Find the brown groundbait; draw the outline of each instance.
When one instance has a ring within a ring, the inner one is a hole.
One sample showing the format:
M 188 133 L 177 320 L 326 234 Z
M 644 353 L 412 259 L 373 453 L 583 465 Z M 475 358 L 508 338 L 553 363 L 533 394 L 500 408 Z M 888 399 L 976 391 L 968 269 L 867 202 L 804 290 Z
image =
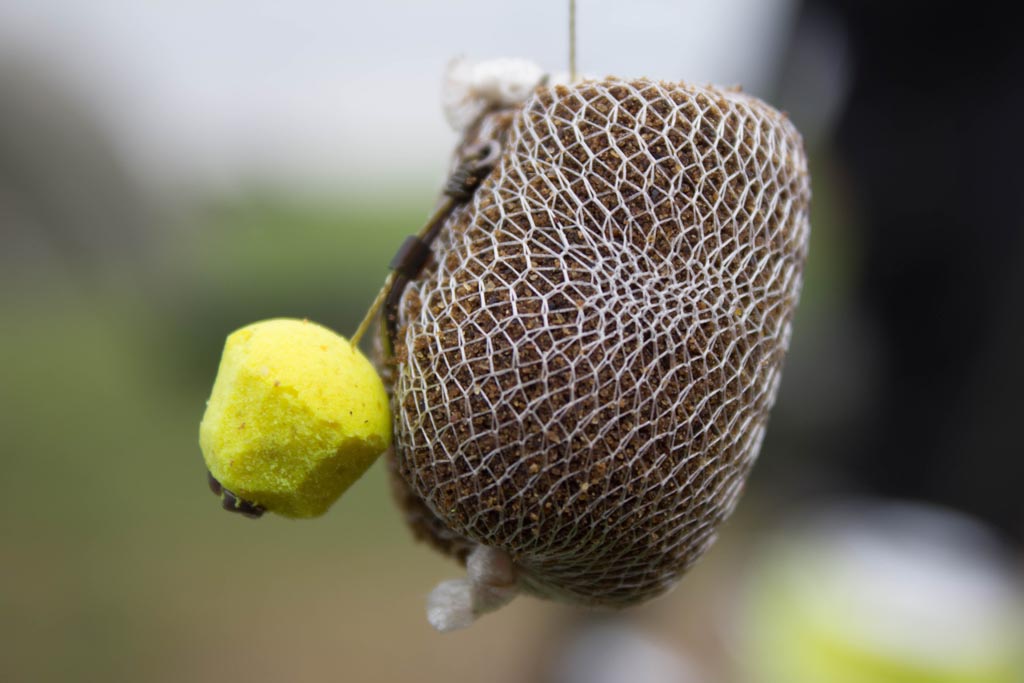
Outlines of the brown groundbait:
M 452 214 L 433 245 L 433 258 L 401 298 L 391 377 L 395 418 L 394 474 L 399 498 L 416 533 L 462 559 L 479 544 L 506 552 L 517 569 L 519 587 L 539 595 L 585 605 L 626 606 L 664 592 L 712 544 L 719 524 L 732 512 L 758 451 L 778 385 L 808 241 L 809 178 L 800 136 L 787 118 L 755 98 L 733 91 L 675 83 L 609 80 L 540 88 L 520 107 L 489 112 L 467 132 L 465 144 L 492 138 L 503 142 L 503 158 L 467 203 Z

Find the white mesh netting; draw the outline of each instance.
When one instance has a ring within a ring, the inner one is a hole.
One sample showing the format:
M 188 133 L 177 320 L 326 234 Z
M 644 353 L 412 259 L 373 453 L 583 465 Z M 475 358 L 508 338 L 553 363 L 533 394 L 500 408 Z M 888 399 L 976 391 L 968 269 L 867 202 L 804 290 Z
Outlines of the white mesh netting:
M 731 513 L 759 447 L 778 381 L 800 283 L 808 236 L 809 180 L 800 136 L 786 118 L 754 97 L 710 87 L 612 79 L 538 89 L 520 109 L 486 115 L 466 138 L 497 137 L 504 143 L 501 161 L 466 204 L 451 216 L 433 245 L 433 259 L 402 295 L 392 368 L 397 486 L 413 527 L 444 549 L 463 558 L 477 544 L 505 551 L 516 565 L 521 587 L 541 595 L 585 604 L 620 606 L 644 600 L 665 590 L 712 543 L 718 524 Z

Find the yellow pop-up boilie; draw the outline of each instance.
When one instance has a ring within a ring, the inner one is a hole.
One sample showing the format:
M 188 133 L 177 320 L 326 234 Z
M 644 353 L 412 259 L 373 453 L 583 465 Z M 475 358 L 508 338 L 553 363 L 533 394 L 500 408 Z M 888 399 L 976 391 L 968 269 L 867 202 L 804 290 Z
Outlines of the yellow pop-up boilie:
M 258 511 L 266 510 L 290 517 L 313 517 L 323 514 L 352 483 L 358 479 L 390 444 L 391 422 L 386 391 L 373 366 L 352 344 L 332 331 L 308 321 L 276 319 L 251 324 L 228 336 L 214 386 L 200 428 L 200 444 L 209 473 L 228 501 Z

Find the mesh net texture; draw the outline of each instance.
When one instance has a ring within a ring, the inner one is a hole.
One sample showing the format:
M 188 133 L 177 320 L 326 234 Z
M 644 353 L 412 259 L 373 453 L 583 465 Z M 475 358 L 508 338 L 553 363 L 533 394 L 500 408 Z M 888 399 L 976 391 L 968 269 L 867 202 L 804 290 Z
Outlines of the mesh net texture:
M 393 466 L 397 492 L 416 531 L 461 558 L 476 544 L 500 549 L 512 556 L 524 588 L 542 596 L 591 605 L 623 606 L 652 597 L 666 589 L 710 546 L 720 522 L 730 514 L 756 457 L 777 387 L 799 291 L 808 235 L 809 180 L 800 136 L 785 117 L 757 99 L 734 91 L 644 80 L 606 80 L 537 89 L 521 108 L 486 115 L 466 138 L 496 137 L 503 142 L 503 157 L 466 205 L 451 215 L 432 247 L 433 259 L 403 293 L 390 376 L 395 422 Z

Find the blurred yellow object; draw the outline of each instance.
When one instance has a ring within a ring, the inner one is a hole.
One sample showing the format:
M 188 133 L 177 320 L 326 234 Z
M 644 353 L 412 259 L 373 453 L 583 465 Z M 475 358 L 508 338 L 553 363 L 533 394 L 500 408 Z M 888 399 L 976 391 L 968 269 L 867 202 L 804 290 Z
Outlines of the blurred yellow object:
M 985 528 L 958 513 L 922 505 L 862 502 L 806 511 L 801 522 L 790 524 L 766 542 L 761 558 L 751 564 L 752 578 L 741 609 L 744 646 L 740 658 L 746 683 L 1016 683 L 1024 681 L 1021 596 L 1001 550 Z
M 345 490 L 362 475 L 390 443 L 391 421 L 385 389 L 373 366 L 352 344 L 332 331 L 308 321 L 276 319 L 251 324 L 228 336 L 214 386 L 200 428 L 200 444 L 210 475 L 239 498 L 288 517 L 312 517 L 322 515 Z

